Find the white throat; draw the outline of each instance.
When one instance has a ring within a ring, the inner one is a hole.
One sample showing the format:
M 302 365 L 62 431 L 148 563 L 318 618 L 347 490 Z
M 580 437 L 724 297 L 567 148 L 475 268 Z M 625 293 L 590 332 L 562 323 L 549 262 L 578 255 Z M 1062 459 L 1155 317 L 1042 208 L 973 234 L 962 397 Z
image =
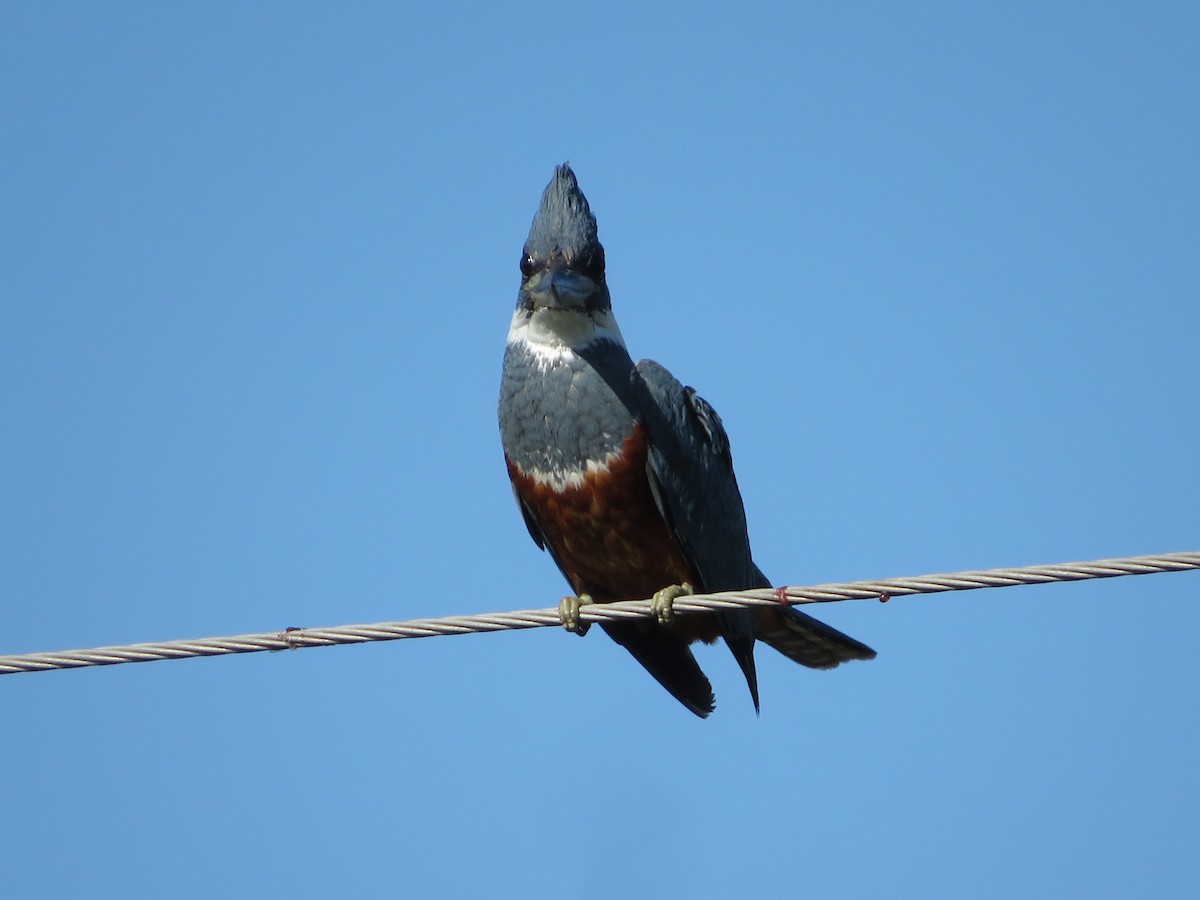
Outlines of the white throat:
M 606 340 L 624 348 L 624 340 L 611 309 L 588 312 L 578 310 L 542 307 L 531 314 L 519 308 L 515 311 L 507 338 L 508 344 L 521 344 L 528 348 L 542 365 L 552 365 L 574 356 L 580 350 Z

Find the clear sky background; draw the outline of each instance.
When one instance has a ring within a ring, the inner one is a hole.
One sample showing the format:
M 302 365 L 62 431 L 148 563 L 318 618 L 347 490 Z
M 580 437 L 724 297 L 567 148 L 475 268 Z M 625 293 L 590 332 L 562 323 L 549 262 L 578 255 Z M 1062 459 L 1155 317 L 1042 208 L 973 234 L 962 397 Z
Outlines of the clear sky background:
M 1200 549 L 1197 473 L 1200 308 L 1200 13 L 1194 3 L 847 4 L 824 11 L 793 4 L 6 4 L 0 11 L 0 654 L 555 605 L 566 585 L 530 541 L 509 493 L 494 419 L 499 369 L 528 224 L 555 163 L 570 160 L 599 220 L 615 308 L 634 357 L 655 357 L 716 405 L 730 432 L 759 565 L 777 581 L 797 584 Z M 708 722 L 690 716 L 600 632 L 579 640 L 555 629 L 0 678 L 0 889 L 7 896 L 632 896 L 1195 897 L 1200 881 L 1199 573 L 824 606 L 815 613 L 879 650 L 876 662 L 811 673 L 760 647 L 761 719 L 724 647 L 698 651 L 719 698 Z

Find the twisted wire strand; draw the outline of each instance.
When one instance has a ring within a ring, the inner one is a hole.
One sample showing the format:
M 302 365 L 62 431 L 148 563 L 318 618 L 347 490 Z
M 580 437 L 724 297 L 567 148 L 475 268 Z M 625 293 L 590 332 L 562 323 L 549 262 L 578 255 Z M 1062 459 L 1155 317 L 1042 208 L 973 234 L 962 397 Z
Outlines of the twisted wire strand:
M 542 609 L 320 628 L 289 628 L 278 632 L 0 656 L 0 675 L 82 667 L 268 651 L 553 626 L 561 625 L 557 608 Z M 1182 552 L 1049 565 L 981 570 L 888 579 L 681 596 L 673 604 L 677 614 L 764 605 L 821 603 L 855 599 L 887 600 L 899 596 L 1103 578 L 1200 569 L 1200 552 Z M 651 612 L 649 599 L 583 606 L 578 617 L 585 623 L 608 622 L 649 617 Z

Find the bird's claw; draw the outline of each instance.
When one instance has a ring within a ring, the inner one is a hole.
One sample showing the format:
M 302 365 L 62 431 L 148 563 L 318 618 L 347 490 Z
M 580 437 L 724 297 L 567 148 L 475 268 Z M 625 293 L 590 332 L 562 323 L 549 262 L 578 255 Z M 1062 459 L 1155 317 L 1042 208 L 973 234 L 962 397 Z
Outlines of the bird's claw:
M 579 621 L 579 613 L 581 608 L 594 602 L 590 596 L 586 594 L 577 596 L 565 596 L 560 600 L 558 612 L 561 623 L 566 630 L 582 636 L 586 634 L 590 627 L 591 623 Z
M 651 599 L 651 609 L 660 625 L 669 625 L 674 617 L 673 603 L 678 596 L 691 595 L 694 591 L 693 586 L 685 582 L 681 584 L 668 586 L 656 592 Z

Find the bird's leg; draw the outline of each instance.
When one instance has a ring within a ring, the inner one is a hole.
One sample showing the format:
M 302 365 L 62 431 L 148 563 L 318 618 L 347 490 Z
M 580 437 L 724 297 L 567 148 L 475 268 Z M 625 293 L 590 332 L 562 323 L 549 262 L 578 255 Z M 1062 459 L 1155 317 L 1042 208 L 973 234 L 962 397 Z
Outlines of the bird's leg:
M 582 636 L 586 634 L 590 627 L 591 623 L 579 622 L 579 613 L 581 608 L 594 602 L 588 594 L 582 594 L 578 596 L 564 596 L 559 602 L 559 614 L 560 622 L 566 630 Z
M 655 593 L 651 600 L 651 608 L 659 623 L 664 626 L 670 624 L 674 616 L 673 603 L 676 598 L 694 593 L 694 587 L 685 582 L 680 584 L 667 586 Z

